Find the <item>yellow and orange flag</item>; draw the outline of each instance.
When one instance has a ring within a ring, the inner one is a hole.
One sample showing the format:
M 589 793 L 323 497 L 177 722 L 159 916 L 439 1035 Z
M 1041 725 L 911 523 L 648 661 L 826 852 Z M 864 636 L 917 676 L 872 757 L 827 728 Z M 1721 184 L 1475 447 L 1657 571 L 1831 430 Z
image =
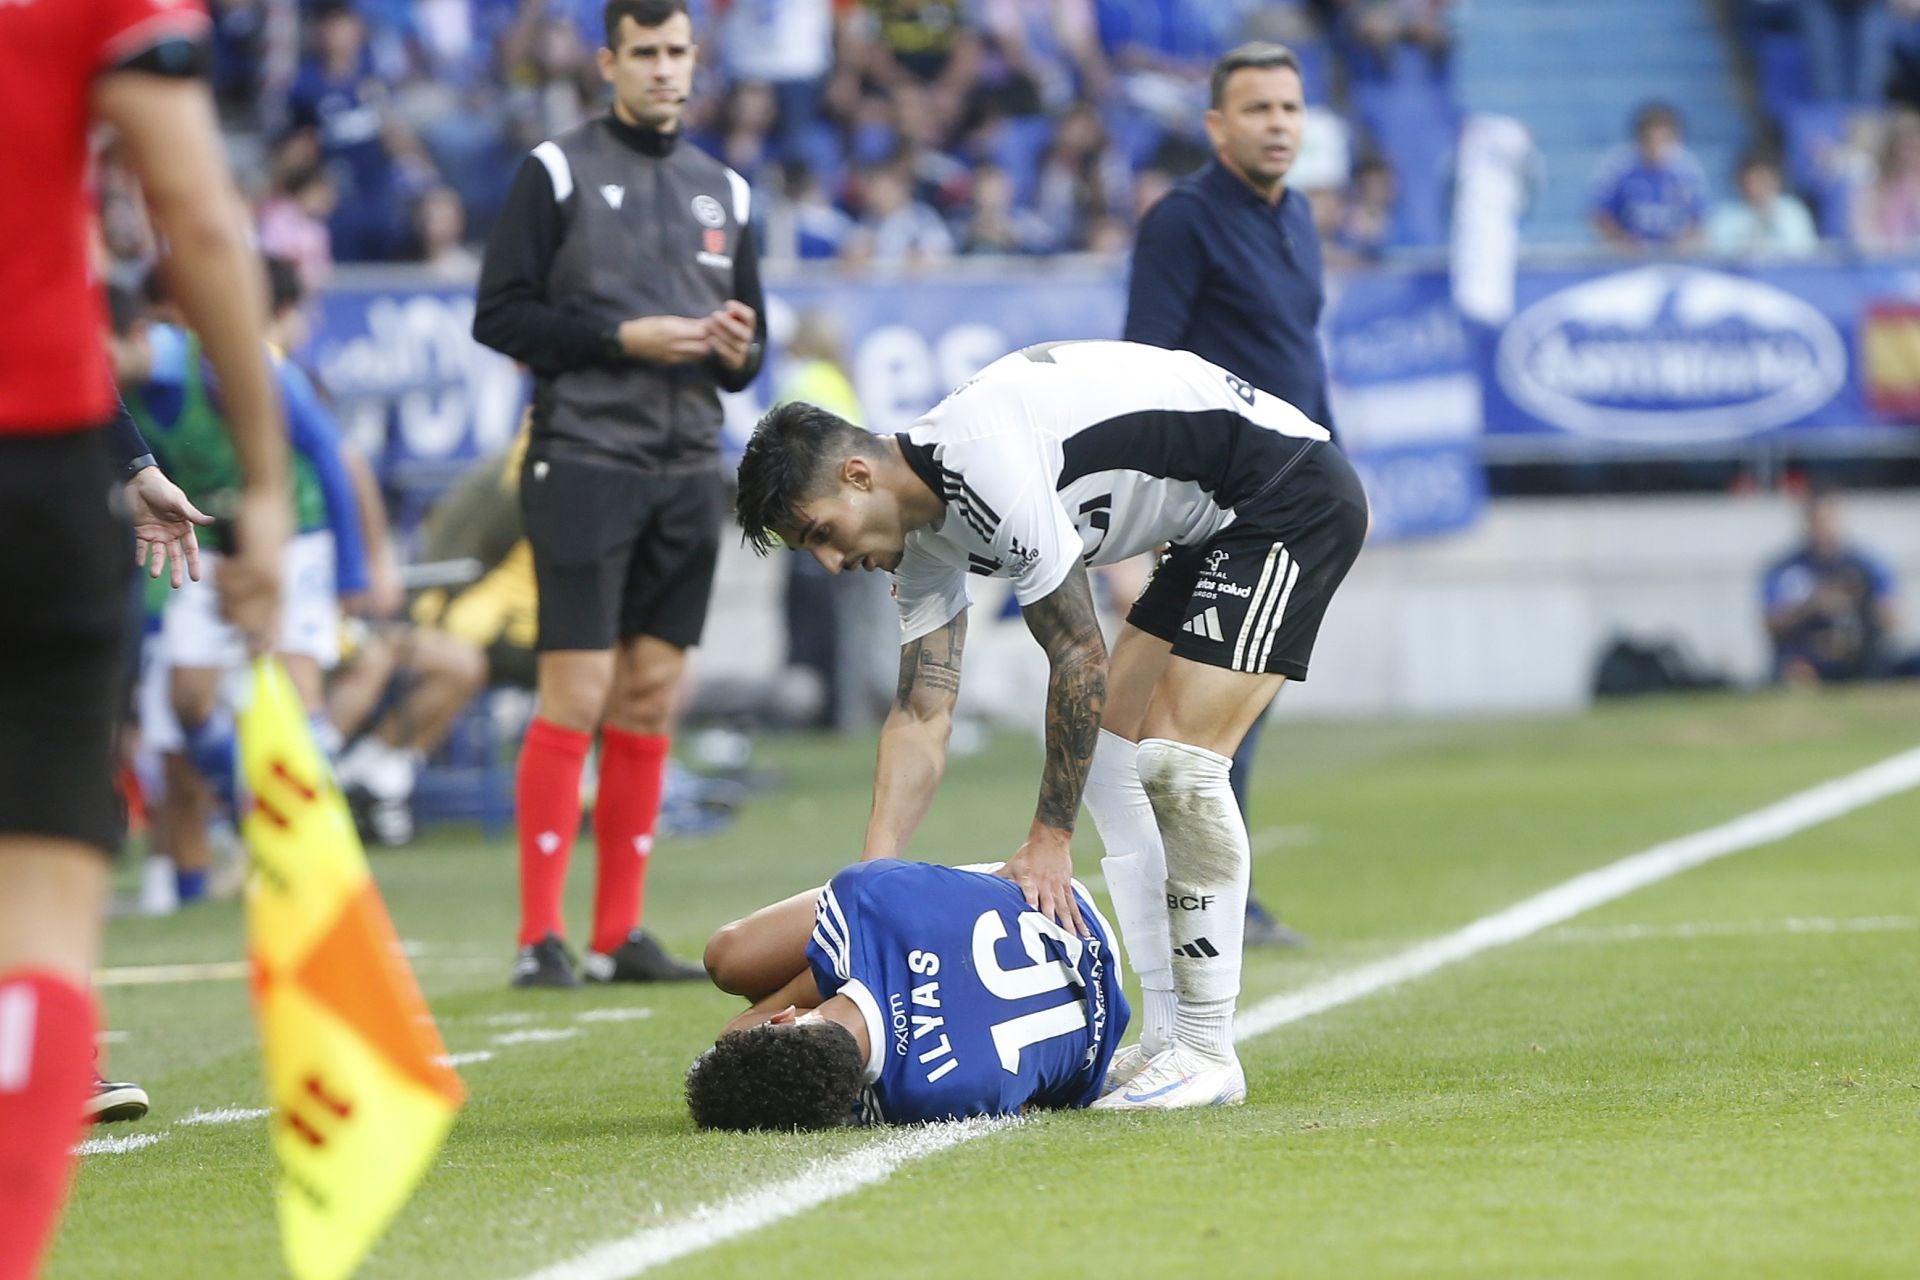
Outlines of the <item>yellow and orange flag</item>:
M 272 1141 L 281 1171 L 277 1205 L 287 1265 L 297 1280 L 333 1280 L 350 1275 L 427 1171 L 465 1097 L 371 876 L 347 807 L 312 739 L 303 707 L 283 667 L 265 658 L 254 665 L 252 698 L 239 720 L 240 759 L 253 801 L 243 827 L 252 862 L 247 899 L 247 932 L 255 1002 L 273 1111 Z

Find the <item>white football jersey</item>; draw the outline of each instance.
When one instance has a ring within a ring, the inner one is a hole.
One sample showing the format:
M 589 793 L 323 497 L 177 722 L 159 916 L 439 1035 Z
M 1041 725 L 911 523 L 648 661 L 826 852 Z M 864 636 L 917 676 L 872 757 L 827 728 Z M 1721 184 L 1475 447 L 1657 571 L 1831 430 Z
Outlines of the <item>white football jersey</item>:
M 1022 607 L 1059 587 L 1076 558 L 1094 566 L 1118 562 L 1167 543 L 1198 546 L 1232 522 L 1234 506 L 1280 480 L 1314 443 L 1330 440 L 1329 433 L 1292 406 L 1193 354 L 1118 341 L 1072 341 L 1033 347 L 1002 357 L 961 386 L 899 436 L 910 466 L 947 504 L 939 524 L 909 534 L 894 579 L 906 642 L 937 630 L 969 605 L 968 574 L 1010 578 Z

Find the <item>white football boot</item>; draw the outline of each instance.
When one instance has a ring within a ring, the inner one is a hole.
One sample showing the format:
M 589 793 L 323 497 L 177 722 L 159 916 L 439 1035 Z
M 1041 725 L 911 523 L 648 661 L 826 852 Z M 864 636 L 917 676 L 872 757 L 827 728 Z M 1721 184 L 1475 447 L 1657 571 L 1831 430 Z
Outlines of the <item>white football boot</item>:
M 1111 1060 L 1105 1076 L 1100 1096 L 1104 1097 L 1132 1082 L 1148 1064 L 1150 1056 L 1141 1044 L 1136 1043 L 1119 1048 Z
M 1225 1060 L 1212 1058 L 1177 1043 L 1149 1060 L 1137 1076 L 1092 1104 L 1095 1109 L 1132 1110 L 1169 1110 L 1213 1106 L 1236 1106 L 1246 1101 L 1246 1077 L 1237 1057 Z

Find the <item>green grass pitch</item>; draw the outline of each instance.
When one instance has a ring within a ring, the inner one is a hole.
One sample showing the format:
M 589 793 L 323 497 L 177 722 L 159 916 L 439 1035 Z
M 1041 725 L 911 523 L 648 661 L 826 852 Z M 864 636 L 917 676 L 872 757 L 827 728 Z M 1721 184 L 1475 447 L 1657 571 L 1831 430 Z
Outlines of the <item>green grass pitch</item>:
M 1244 1110 L 1151 1116 L 1045 1115 L 902 1168 L 886 1182 L 661 1268 L 672 1276 L 844 1276 L 1771 1277 L 1920 1275 L 1920 793 L 1908 792 L 1798 835 L 1674 877 L 1535 936 L 1243 1043 L 1252 1101 Z M 1732 818 L 1920 743 L 1920 689 L 1829 696 L 1667 699 L 1567 719 L 1403 725 L 1302 725 L 1280 712 L 1266 737 L 1253 816 L 1256 890 L 1313 941 L 1307 951 L 1250 956 L 1243 1003 L 1296 988 L 1442 934 L 1595 866 Z M 461 1068 L 472 1095 L 435 1168 L 363 1269 L 363 1276 L 510 1280 L 878 1140 L 871 1132 L 749 1137 L 695 1134 L 679 1099 L 681 1073 L 735 1006 L 705 987 L 516 993 L 506 987 L 516 901 L 511 845 L 455 831 L 373 863 L 452 1053 L 493 1055 Z M 151 1117 L 92 1135 L 157 1142 L 85 1159 L 48 1275 L 53 1280 L 214 1280 L 280 1276 L 265 1119 L 187 1124 L 188 1116 L 264 1105 L 244 980 L 215 977 L 104 988 L 111 1071 L 151 1089 Z M 648 923 L 690 955 L 716 924 L 825 877 L 855 853 L 867 806 L 873 742 L 860 738 L 768 741 L 761 755 L 786 778 L 720 837 L 663 842 L 652 862 Z M 1005 737 L 980 756 L 955 760 L 917 849 L 930 861 L 979 861 L 1009 854 L 1025 832 L 1037 784 L 1038 745 Z M 239 959 L 239 907 L 217 904 L 164 920 L 118 919 L 109 929 L 109 970 Z M 592 854 L 576 848 L 569 921 L 585 922 Z M 1098 869 L 1090 821 L 1076 842 L 1082 874 Z

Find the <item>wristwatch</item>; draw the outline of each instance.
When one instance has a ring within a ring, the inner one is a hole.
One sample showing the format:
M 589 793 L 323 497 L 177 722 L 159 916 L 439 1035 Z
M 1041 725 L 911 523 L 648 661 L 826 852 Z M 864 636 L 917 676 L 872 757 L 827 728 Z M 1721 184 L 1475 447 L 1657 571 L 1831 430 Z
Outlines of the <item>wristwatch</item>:
M 133 458 L 125 464 L 123 480 L 130 483 L 140 471 L 158 465 L 153 453 L 148 452 Z

